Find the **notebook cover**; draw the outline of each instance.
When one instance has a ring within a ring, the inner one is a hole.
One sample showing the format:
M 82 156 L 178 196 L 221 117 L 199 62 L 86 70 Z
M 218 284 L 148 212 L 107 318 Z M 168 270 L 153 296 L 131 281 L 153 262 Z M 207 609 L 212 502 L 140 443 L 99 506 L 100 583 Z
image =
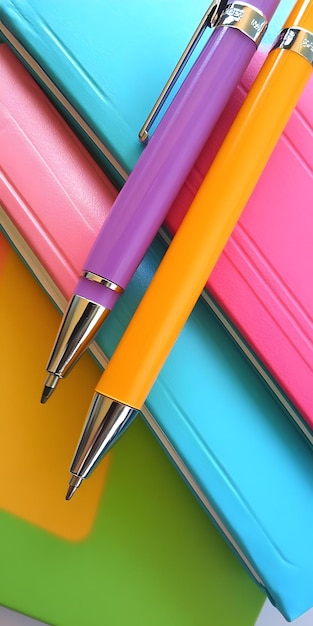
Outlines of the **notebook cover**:
M 309 441 L 313 443 L 312 380 L 313 370 L 313 292 L 311 288 L 313 269 L 313 251 L 311 234 L 313 226 L 311 203 L 313 191 L 313 80 L 310 80 L 249 201 L 207 284 L 207 299 L 213 298 L 212 305 L 289 413 Z M 222 115 L 216 128 L 171 208 L 167 221 L 167 226 L 171 233 L 175 231 L 188 208 L 253 79 L 262 60 L 262 54 L 257 54 Z
M 42 71 L 52 80 L 53 86 L 47 87 L 49 92 L 56 87 L 60 93 L 54 95 L 64 114 L 68 108 L 63 99 L 67 100 L 74 109 L 69 116 L 76 129 L 101 161 L 104 168 L 119 182 L 126 179 L 143 149 L 138 139 L 138 132 L 207 8 L 207 0 L 194 0 L 191 4 L 180 0 L 165 1 L 142 0 L 111 2 L 65 0 L 61 2 L 56 0 L 0 0 L 0 32 L 22 56 L 27 64 L 31 64 L 33 73 L 45 84 Z M 88 137 L 90 131 L 95 134 L 94 141 Z M 75 123 L 77 114 L 83 119 Z M 83 128 L 86 124 L 88 128 L 87 136 Z M 40 66 L 34 67 L 33 60 Z M 210 32 L 207 28 L 206 39 Z
M 39 285 L 0 233 L 0 302 L 11 303 L 10 316 L 7 308 L 1 307 L 0 412 L 1 416 L 0 493 L 0 603 L 48 624 L 62 626 L 96 626 L 100 624 L 139 626 L 187 626 L 204 624 L 208 618 L 215 623 L 232 623 L 236 626 L 252 626 L 264 600 L 264 596 L 238 562 L 183 482 L 142 420 L 138 419 L 133 428 L 88 481 L 88 486 L 73 505 L 64 500 L 68 477 L 68 467 L 90 397 L 90 390 L 98 378 L 99 369 L 86 353 L 50 407 L 43 408 L 39 401 L 43 367 L 59 315 Z M 223 607 L 225 589 L 229 595 L 229 603 Z
M 74 288 L 83 260 L 87 255 L 97 233 L 116 197 L 117 191 L 66 123 L 6 45 L 0 44 L 1 76 L 0 112 L 1 136 L 0 150 L 1 168 L 1 201 L 22 236 L 28 243 L 35 256 L 46 269 L 53 282 L 62 286 L 62 293 L 68 300 Z M 36 185 L 34 185 L 34 172 L 37 172 Z
M 87 4 L 81 1 L 65 0 L 61 3 L 56 0 L 0 0 L 0 36 L 11 45 L 70 122 L 117 186 L 122 185 L 135 164 L 143 148 L 138 139 L 138 132 L 174 68 L 179 58 L 208 7 L 206 0 L 195 0 L 191 3 L 185 3 L 181 0 L 154 2 L 150 0 L 121 0 L 117 3 L 101 3 L 97 0 L 92 0 Z M 272 19 L 263 41 L 270 42 L 292 5 L 293 0 L 284 0 Z M 207 29 L 196 49 L 196 55 L 213 30 Z M 182 73 L 183 77 L 193 61 L 193 56 Z M 176 87 L 168 99 L 170 103 Z
M 283 411 L 204 302 L 200 300 L 179 338 L 149 396 L 144 409 L 145 418 L 206 510 L 254 577 L 286 617 L 295 617 L 313 605 L 311 523 L 313 504 L 313 487 L 312 483 L 313 459 L 310 449 L 286 418 Z M 124 294 L 107 320 L 97 338 L 103 353 L 110 357 L 123 331 L 145 290 L 165 250 L 165 243 L 157 237 Z M 33 202 L 28 194 L 35 189 L 26 183 L 16 191 L 22 200 L 21 207 Z M 87 220 L 71 230 L 70 236 L 79 242 L 85 238 Z M 26 132 L 20 131 L 20 155 L 32 150 Z M 44 108 L 47 100 L 19 63 L 27 84 L 32 84 Z M 120 459 L 124 459 L 125 446 L 128 439 L 124 438 L 115 448 Z M 33 179 L 39 180 L 42 163 L 40 158 L 33 169 Z M 62 392 L 70 398 L 72 394 L 68 385 L 72 378 L 64 380 Z M 139 419 L 124 437 L 136 437 Z M 0 50 L 8 62 L 13 55 L 3 46 Z M 22 85 L 17 93 L 20 106 L 25 95 Z M 14 189 L 15 171 L 12 167 L 10 190 Z M 4 149 L 1 161 L 5 172 L 7 153 Z M 7 182 L 2 178 L 1 204 Z M 72 178 L 67 181 L 67 191 L 77 181 Z M 5 102 L 7 90 L 0 91 L 1 100 Z M 206 593 L 211 584 L 209 580 L 204 582 Z M 50 332 L 55 334 L 57 326 L 51 324 Z M 45 154 L 53 150 L 53 145 L 45 148 Z M 83 421 L 86 412 L 82 407 L 80 414 Z M 48 186 L 51 194 L 57 184 Z M 14 77 L 18 61 L 14 58 Z M 46 223 L 41 213 L 40 224 Z M 2 210 L 2 220 L 8 214 Z M 52 397 L 51 410 L 56 405 Z M 45 209 L 45 204 L 40 204 L 41 211 Z

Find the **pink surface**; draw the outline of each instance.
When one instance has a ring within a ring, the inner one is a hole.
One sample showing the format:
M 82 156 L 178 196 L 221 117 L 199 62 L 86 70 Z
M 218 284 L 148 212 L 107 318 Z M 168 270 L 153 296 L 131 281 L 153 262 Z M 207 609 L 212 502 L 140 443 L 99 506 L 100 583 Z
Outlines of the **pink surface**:
M 0 67 L 1 81 L 0 104 L 0 202 L 34 252 L 65 296 L 69 298 L 74 288 L 84 260 L 117 194 L 116 190 L 49 102 L 35 82 L 6 46 L 2 44 L 0 48 Z
M 237 226 L 208 282 L 207 288 L 265 365 L 313 430 L 312 384 L 313 380 L 313 293 L 312 285 L 313 265 L 313 213 L 312 208 L 313 186 L 312 168 L 313 162 L 313 80 L 311 80 L 301 98 L 259 182 L 254 191 Z M 212 160 L 248 88 L 262 58 L 259 52 L 219 121 L 220 122 L 175 201 L 168 216 L 167 224 L 172 233 L 177 228 Z

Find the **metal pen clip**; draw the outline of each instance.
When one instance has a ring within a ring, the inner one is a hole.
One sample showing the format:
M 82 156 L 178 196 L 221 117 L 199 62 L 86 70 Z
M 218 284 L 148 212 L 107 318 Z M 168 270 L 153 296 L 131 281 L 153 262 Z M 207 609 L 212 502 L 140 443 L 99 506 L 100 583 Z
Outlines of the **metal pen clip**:
M 180 75 L 195 48 L 207 27 L 214 27 L 224 9 L 225 9 L 228 0 L 213 0 L 203 17 L 179 60 L 163 89 L 142 127 L 138 135 L 141 142 L 147 141 L 149 131 L 158 114 Z

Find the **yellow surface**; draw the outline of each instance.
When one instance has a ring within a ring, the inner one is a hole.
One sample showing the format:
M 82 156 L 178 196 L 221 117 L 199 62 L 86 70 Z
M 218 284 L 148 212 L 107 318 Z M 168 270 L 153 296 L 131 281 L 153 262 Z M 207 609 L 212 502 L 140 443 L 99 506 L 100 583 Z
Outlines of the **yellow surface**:
M 62 538 L 74 541 L 84 539 L 91 529 L 95 517 L 107 470 L 107 458 L 89 480 L 87 489 L 81 489 L 78 497 L 69 502 L 64 502 L 69 478 L 69 469 L 73 453 L 82 428 L 84 415 L 88 409 L 91 394 L 99 375 L 99 369 L 88 354 L 83 357 L 69 378 L 64 381 L 47 405 L 40 405 L 40 397 L 45 378 L 45 368 L 47 356 L 61 317 L 33 277 L 0 232 L 0 344 L 1 348 L 0 371 L 0 507 L 5 510 Z
M 307 60 L 292 51 L 276 50 L 270 53 L 217 155 L 154 278 L 97 386 L 96 391 L 137 408 L 141 407 L 174 343 L 192 309 L 258 180 L 312 72 L 312 67 Z M 298 25 L 313 32 L 313 2 L 298 2 L 285 24 L 285 28 Z

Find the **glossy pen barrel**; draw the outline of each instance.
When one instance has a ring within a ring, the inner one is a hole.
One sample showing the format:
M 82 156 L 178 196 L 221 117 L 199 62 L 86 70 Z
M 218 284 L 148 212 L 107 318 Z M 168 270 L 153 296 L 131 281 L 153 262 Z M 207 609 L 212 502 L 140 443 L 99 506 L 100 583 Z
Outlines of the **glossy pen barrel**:
M 84 269 L 111 280 L 122 288 L 126 287 L 165 218 L 167 212 L 217 121 L 231 94 L 234 90 L 256 49 L 256 45 L 246 34 L 235 28 L 223 26 L 215 29 L 172 102 L 114 204 L 84 265 Z M 81 278 L 74 293 L 98 302 L 100 289 L 98 284 L 87 284 L 86 279 Z M 257 0 L 255 4 L 269 20 L 278 5 L 278 0 Z M 102 299 L 101 304 L 107 305 Z
M 228 11 L 233 11 L 232 15 L 221 12 L 221 19 L 226 21 L 228 26 L 218 24 L 190 71 L 112 207 L 83 266 L 83 271 L 62 320 L 46 369 L 48 373 L 41 400 L 45 403 L 55 388 L 57 382 L 69 372 L 89 345 L 132 277 L 166 216 L 171 205 L 241 77 L 256 49 L 256 43 L 277 6 L 279 0 L 256 0 L 256 10 L 249 4 L 235 2 L 228 5 Z
M 274 49 L 269 54 L 264 64 L 181 225 L 116 350 L 97 386 L 96 391 L 117 401 L 137 408 L 141 407 L 184 324 L 192 310 L 208 278 L 260 176 L 312 72 L 312 65 L 299 54 L 291 50 Z M 297 26 L 313 32 L 313 1 L 304 3 L 298 2 L 285 24 L 285 28 Z

